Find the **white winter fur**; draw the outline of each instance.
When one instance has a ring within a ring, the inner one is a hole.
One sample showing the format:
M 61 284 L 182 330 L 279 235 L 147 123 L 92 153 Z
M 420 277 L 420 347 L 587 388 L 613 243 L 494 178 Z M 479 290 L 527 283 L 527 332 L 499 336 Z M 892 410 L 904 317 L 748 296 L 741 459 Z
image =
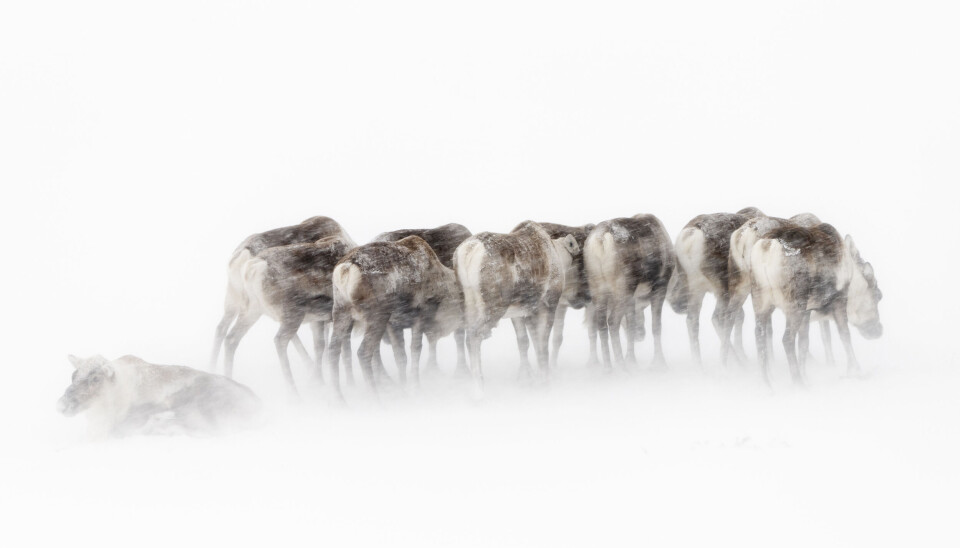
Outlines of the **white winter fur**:
M 786 308 L 789 304 L 786 297 L 785 291 L 791 282 L 786 262 L 787 252 L 779 241 L 760 239 L 755 243 L 751 252 L 751 274 L 753 289 L 752 297 L 757 309 Z M 851 247 L 852 241 L 848 236 L 843 245 L 840 267 L 837 276 L 836 289 L 841 290 L 850 286 L 853 279 L 859 278 L 864 291 L 868 285 L 856 267 L 856 261 L 854 257 L 855 249 Z M 848 311 L 851 306 L 851 299 L 860 300 L 858 295 L 848 293 Z M 763 244 L 766 240 L 770 246 L 765 250 Z
M 159 409 L 169 409 L 171 396 L 187 387 L 199 376 L 209 374 L 183 367 L 154 365 L 132 355 L 127 355 L 111 361 L 101 356 L 83 359 L 70 356 L 70 360 L 80 375 L 98 367 L 109 374 L 109 382 L 103 382 L 94 399 L 84 411 L 88 421 L 88 435 L 95 439 L 101 439 L 116 433 L 135 407 L 154 406 Z M 251 392 L 249 396 L 250 412 L 256 412 L 259 408 L 259 402 Z M 157 433 L 149 429 L 156 422 L 146 423 L 140 433 Z M 228 379 L 217 377 L 225 383 L 233 383 Z M 248 393 L 246 388 L 235 385 Z
M 454 264 L 457 278 L 463 289 L 464 297 L 465 318 L 467 325 L 476 325 L 482 322 L 485 315 L 484 305 L 481 293 L 481 268 L 485 261 L 486 251 L 483 245 L 479 240 L 469 239 L 456 249 L 454 257 Z
M 681 231 L 676 241 L 675 251 L 679 265 L 686 274 L 691 295 L 701 295 L 709 292 L 717 294 L 720 290 L 702 273 L 702 264 L 706 239 L 703 231 L 695 227 L 688 227 Z

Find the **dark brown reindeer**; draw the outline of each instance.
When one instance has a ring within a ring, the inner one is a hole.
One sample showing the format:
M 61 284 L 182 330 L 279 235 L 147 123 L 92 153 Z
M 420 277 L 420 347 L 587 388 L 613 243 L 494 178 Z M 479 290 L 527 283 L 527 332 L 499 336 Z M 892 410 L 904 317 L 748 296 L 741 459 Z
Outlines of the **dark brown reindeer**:
M 419 375 L 419 360 L 423 334 L 432 342 L 461 327 L 463 322 L 461 293 L 454 272 L 442 264 L 429 244 L 418 236 L 409 236 L 396 242 L 373 242 L 356 248 L 345 256 L 334 269 L 333 331 L 327 357 L 330 367 L 332 385 L 339 396 L 338 362 L 341 348 L 340 342 L 349 338 L 355 321 L 364 327 L 363 340 L 357 352 L 364 376 L 375 392 L 378 379 L 373 370 L 374 361 L 380 362 L 380 343 L 385 334 L 390 337 L 401 381 L 405 381 L 407 361 L 403 341 L 403 329 L 412 328 L 412 374 L 415 380 Z
M 461 243 L 471 236 L 471 232 L 464 226 L 456 223 L 452 223 L 429 229 L 404 229 L 381 233 L 371 241 L 378 242 L 395 242 L 412 235 L 420 237 L 433 249 L 441 263 L 446 267 L 453 269 L 453 253 Z M 466 372 L 467 367 L 465 347 L 465 333 L 462 327 L 455 330 L 454 334 L 457 350 L 457 372 Z M 427 370 L 438 370 L 436 346 L 438 338 L 428 339 L 429 347 L 429 352 L 426 366 Z M 411 344 L 422 344 L 412 340 Z
M 671 282 L 667 300 L 677 314 L 685 314 L 692 357 L 698 364 L 702 363 L 699 339 L 699 324 L 703 298 L 706 293 L 713 293 L 717 302 L 712 318 L 713 324 L 722 341 L 726 324 L 734 324 L 738 333 L 742 331 L 743 313 L 742 308 L 738 311 L 729 307 L 729 252 L 732 233 L 752 218 L 764 215 L 758 209 L 750 207 L 735 213 L 719 213 L 700 215 L 691 220 L 679 234 L 676 241 L 677 270 L 675 278 Z
M 234 251 L 228 264 L 228 282 L 224 305 L 224 314 L 216 329 L 214 342 L 210 362 L 210 370 L 215 371 L 219 353 L 232 324 L 241 316 L 248 313 L 254 314 L 248 310 L 250 302 L 244 288 L 242 272 L 247 262 L 268 248 L 298 243 L 307 243 L 330 237 L 339 237 L 351 247 L 356 245 L 349 236 L 337 222 L 328 217 L 316 216 L 305 220 L 299 224 L 275 229 L 249 236 Z M 321 325 L 312 324 L 315 345 L 315 349 L 322 349 L 325 335 Z M 296 333 L 292 340 L 304 359 L 309 361 L 309 357 Z M 238 330 L 234 330 L 234 337 L 242 337 Z M 232 342 L 239 343 L 237 338 Z
M 461 244 L 455 252 L 454 261 L 457 278 L 463 290 L 468 349 L 470 356 L 470 367 L 478 395 L 483 391 L 483 377 L 481 359 L 481 341 L 488 337 L 501 318 L 522 318 L 527 330 L 532 337 L 540 371 L 545 375 L 549 370 L 548 341 L 563 290 L 566 272 L 574 267 L 574 257 L 581 252 L 575 238 L 568 234 L 561 238 L 552 238 L 544 228 L 535 222 L 527 221 L 508 234 L 499 234 L 487 232 L 476 234 Z
M 675 269 L 676 259 L 670 237 L 663 224 L 654 215 L 640 214 L 630 218 L 619 218 L 599 223 L 587 237 L 584 249 L 584 260 L 594 311 L 593 326 L 598 332 L 604 364 L 609 368 L 611 364 L 609 343 L 612 338 L 614 361 L 623 365 L 624 358 L 619 335 L 621 321 L 626 319 L 627 341 L 626 362 L 636 363 L 634 344 L 638 332 L 637 307 L 651 305 L 652 329 L 654 340 L 654 364 L 661 365 L 665 363 L 661 341 L 661 324 L 663 304 L 666 298 L 668 286 Z M 591 352 L 595 356 L 594 337 L 591 333 Z
M 352 248 L 352 242 L 334 235 L 311 243 L 300 243 L 267 248 L 245 263 L 242 269 L 243 289 L 249 302 L 226 338 L 225 354 L 226 376 L 231 377 L 235 352 L 241 339 L 261 315 L 265 314 L 281 324 L 274 340 L 284 376 L 291 390 L 296 391 L 286 349 L 303 322 L 310 322 L 314 327 L 317 377 L 323 379 L 321 372 L 325 324 L 332 319 L 333 299 L 332 275 L 335 265 Z
M 851 343 L 848 322 L 854 324 L 865 338 L 872 339 L 882 335 L 882 326 L 879 319 L 878 304 L 882 297 L 871 265 L 863 261 L 851 237 L 842 238 L 835 228 L 827 223 L 812 227 L 786 226 L 768 232 L 754 244 L 751 255 L 752 300 L 757 321 L 756 339 L 764 380 L 769 384 L 769 359 L 766 342 L 772 311 L 779 307 L 787 317 L 783 342 L 794 383 L 802 383 L 804 379 L 803 360 L 796 353 L 797 337 L 802 348 L 807 343 L 809 319 L 812 310 L 833 318 L 847 353 L 849 373 L 855 373 L 859 367 Z
M 578 254 L 573 257 L 572 268 L 567 269 L 565 276 L 564 288 L 556 310 L 552 332 L 549 366 L 554 368 L 557 364 L 559 349 L 563 341 L 563 331 L 566 313 L 568 308 L 579 309 L 584 308 L 590 301 L 590 294 L 584 265 L 583 254 Z M 568 235 L 572 236 L 582 250 L 588 235 L 595 225 L 589 224 L 577 227 L 551 223 L 538 223 L 549 235 L 553 239 L 562 238 Z M 529 335 L 523 318 L 511 318 L 516 334 L 523 372 L 530 372 L 528 355 L 529 343 Z M 514 231 L 522 229 L 526 223 L 522 223 L 513 229 Z

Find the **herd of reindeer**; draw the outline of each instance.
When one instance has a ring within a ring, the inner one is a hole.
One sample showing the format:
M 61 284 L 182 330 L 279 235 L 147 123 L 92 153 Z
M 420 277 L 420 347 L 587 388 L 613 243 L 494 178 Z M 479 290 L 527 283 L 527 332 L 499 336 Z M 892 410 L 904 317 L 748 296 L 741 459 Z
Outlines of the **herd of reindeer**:
M 323 363 L 327 365 L 329 383 L 340 396 L 340 360 L 352 382 L 351 336 L 356 326 L 363 334 L 357 353 L 364 379 L 374 389 L 388 378 L 380 355 L 381 341 L 391 345 L 400 382 L 418 381 L 424 335 L 428 343 L 427 368 L 437 368 L 437 340 L 453 333 L 457 347 L 457 370 L 469 373 L 482 392 L 481 344 L 502 318 L 510 318 L 516 332 L 523 374 L 532 373 L 527 355 L 531 340 L 540 373 L 546 375 L 556 364 L 567 308 L 584 309 L 592 364 L 635 364 L 635 342 L 646 337 L 644 310 L 650 306 L 655 365 L 664 365 L 660 327 L 664 302 L 686 318 L 692 358 L 700 363 L 699 320 L 704 294 L 713 293 L 717 304 L 711 320 L 721 340 L 721 360 L 746 361 L 742 338 L 745 301 L 750 295 L 755 314 L 757 357 L 767 384 L 773 345 L 771 314 L 778 307 L 787 318 L 783 342 L 793 381 L 803 383 L 811 320 L 819 321 L 828 363 L 832 361 L 829 321 L 834 322 L 845 349 L 851 373 L 859 368 L 851 344 L 849 323 L 869 339 L 882 335 L 877 304 L 882 297 L 871 265 L 862 259 L 852 239 L 807 212 L 787 219 L 766 216 L 754 207 L 737 212 L 699 215 L 686 224 L 674 243 L 659 218 L 646 213 L 577 227 L 525 221 L 506 234 L 486 232 L 474 234 L 460 224 L 382 233 L 369 243 L 358 246 L 334 219 L 315 216 L 299 224 L 252 235 L 240 244 L 229 261 L 224 315 L 216 330 L 211 366 L 214 370 L 223 346 L 225 374 L 231 378 L 237 345 L 260 316 L 267 315 L 280 323 L 275 342 L 283 375 L 292 391 L 296 391 L 287 353 L 291 343 L 323 380 Z M 315 352 L 312 359 L 297 334 L 303 322 L 311 324 Z M 403 332 L 411 330 L 409 367 Z M 621 325 L 625 332 L 626 349 L 621 343 Z

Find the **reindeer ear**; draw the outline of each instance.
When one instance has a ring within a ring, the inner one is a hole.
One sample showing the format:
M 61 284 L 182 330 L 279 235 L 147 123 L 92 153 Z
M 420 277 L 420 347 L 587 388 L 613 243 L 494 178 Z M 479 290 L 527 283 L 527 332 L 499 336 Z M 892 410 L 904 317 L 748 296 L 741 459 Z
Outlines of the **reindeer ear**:
M 864 266 L 862 273 L 866 279 L 871 280 L 875 278 L 875 274 L 872 266 L 868 261 Z
M 74 355 L 70 354 L 68 357 L 69 362 L 71 363 L 74 368 L 79 368 L 79 367 L 83 362 L 83 360 Z

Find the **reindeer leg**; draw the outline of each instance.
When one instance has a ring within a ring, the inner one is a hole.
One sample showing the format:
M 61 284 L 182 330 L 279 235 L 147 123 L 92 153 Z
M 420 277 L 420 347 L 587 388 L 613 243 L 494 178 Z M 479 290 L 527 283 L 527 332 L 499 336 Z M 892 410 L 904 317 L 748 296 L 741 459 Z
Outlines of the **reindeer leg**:
M 341 400 L 343 399 L 339 378 L 339 364 L 341 351 L 344 347 L 343 341 L 349 338 L 353 323 L 352 319 L 348 311 L 341 312 L 335 309 L 330 339 L 330 343 L 328 347 L 326 361 L 329 365 L 329 370 L 330 382 L 336 396 Z M 346 351 L 349 352 L 349 346 Z
M 388 317 L 376 316 L 368 319 L 366 329 L 361 343 L 358 350 L 358 356 L 363 374 L 366 381 L 370 386 L 373 392 L 377 393 L 376 378 L 373 366 L 373 360 L 378 357 L 380 343 L 387 329 Z
M 520 368 L 517 376 L 524 378 L 528 378 L 531 374 L 531 368 L 528 355 L 528 351 L 530 344 L 528 331 L 528 327 L 525 322 L 525 318 L 510 318 L 516 334 L 518 348 L 520 356 Z
M 457 357 L 456 374 L 465 374 L 469 372 L 466 356 L 466 330 L 462 328 L 454 331 L 455 343 L 457 347 Z M 435 353 L 436 344 L 432 342 L 431 350 L 433 357 L 436 362 Z
M 351 386 L 355 383 L 354 377 L 353 364 L 352 341 L 351 341 L 354 322 L 351 320 L 349 324 L 350 328 L 341 341 L 343 354 L 343 365 L 347 384 Z
M 609 344 L 608 303 L 609 299 L 605 297 L 596 300 L 595 313 L 595 323 L 598 334 L 600 348 L 603 358 L 603 362 L 605 369 L 610 370 L 612 366 Z
M 312 334 L 313 336 L 315 356 L 315 373 L 317 378 L 321 383 L 323 382 L 322 361 L 323 355 L 325 351 L 326 341 L 326 337 L 325 322 L 321 321 L 316 321 L 311 323 Z
M 688 331 L 689 342 L 693 359 L 696 364 L 702 366 L 702 361 L 699 340 L 699 331 L 700 315 L 702 306 L 703 294 L 691 295 L 689 300 L 686 320 Z
M 626 337 L 625 337 L 627 349 L 625 359 L 626 365 L 633 366 L 637 364 L 635 349 L 635 341 L 638 333 L 637 320 L 637 306 L 635 301 L 623 304 L 625 316 Z
M 610 308 L 609 332 L 614 361 L 619 366 L 625 366 L 622 346 L 620 336 L 620 329 L 624 313 L 622 303 L 618 302 L 614 302 Z
M 314 359 L 310 357 L 304 345 L 297 332 L 294 332 L 291 340 L 296 350 L 305 364 L 309 367 L 314 361 Z
M 717 304 L 714 314 L 714 324 L 721 341 L 721 362 L 725 367 L 728 363 L 728 358 L 732 348 L 731 340 L 731 336 L 734 320 L 734 316 L 729 297 L 720 296 L 717 300 Z
M 651 324 L 654 342 L 654 352 L 653 365 L 658 367 L 666 365 L 662 347 L 662 310 L 666 296 L 665 291 L 656 294 L 652 297 L 651 306 Z
M 224 376 L 232 378 L 235 353 L 240 342 L 244 336 L 261 315 L 257 312 L 252 312 L 248 311 L 239 317 L 227 335 L 225 341 L 225 358 L 224 362 L 225 368 Z
M 466 332 L 466 343 L 469 350 L 470 358 L 469 365 L 475 385 L 475 395 L 479 397 L 483 394 L 483 378 L 481 362 L 481 347 L 482 335 L 481 330 L 484 326 L 471 326 Z
M 563 341 L 563 331 L 567 306 L 563 304 L 559 304 L 556 310 L 552 331 L 552 344 L 550 359 L 550 367 L 553 368 L 557 367 L 559 349 Z
M 810 312 L 808 311 L 804 313 L 799 325 L 798 350 L 798 361 L 801 371 L 805 374 L 805 368 L 809 355 L 809 320 Z
M 755 313 L 756 321 L 755 330 L 758 360 L 760 363 L 762 375 L 765 382 L 768 386 L 771 386 L 769 371 L 769 362 L 770 358 L 767 347 L 769 323 L 769 317 L 772 313 L 772 310 L 761 311 L 755 308 Z
M 287 347 L 292 339 L 296 336 L 296 332 L 302 322 L 303 315 L 301 314 L 284 317 L 279 329 L 274 339 L 277 352 L 280 360 L 281 370 L 293 396 L 298 396 L 297 390 L 294 382 L 287 354 Z
M 238 316 L 238 312 L 231 308 L 226 307 L 221 320 L 217 325 L 212 352 L 209 363 L 209 372 L 216 372 L 219 353 L 230 326 Z
M 403 329 L 388 324 L 387 333 L 390 340 L 398 373 L 400 384 L 405 385 L 407 374 L 407 358 L 405 350 L 405 345 Z
M 744 347 L 743 338 L 743 326 L 745 315 L 742 304 L 735 310 L 734 326 L 734 346 L 735 354 L 741 366 L 746 364 L 747 358 Z
M 842 299 L 842 302 L 835 302 L 834 306 L 833 315 L 837 328 L 839 334 L 847 355 L 848 375 L 854 375 L 858 373 L 860 369 L 858 361 L 854 353 L 851 340 L 846 310 L 846 299 Z
M 645 314 L 646 304 L 638 302 L 634 308 L 636 319 L 635 340 L 641 342 L 645 340 L 646 333 L 645 322 Z
M 596 305 L 591 301 L 585 308 L 584 315 L 584 323 L 586 324 L 589 343 L 589 357 L 587 365 L 589 367 L 598 366 L 600 363 L 597 350 L 597 341 L 598 335 Z
M 835 362 L 832 346 L 830 323 L 829 318 L 823 318 L 820 322 L 821 335 L 825 353 L 825 359 L 828 365 L 833 366 Z
M 411 374 L 414 385 L 419 385 L 420 381 L 420 362 L 423 338 L 422 322 L 418 319 L 411 328 L 411 361 L 410 365 L 411 369 Z M 428 342 L 432 348 L 435 347 L 436 338 L 428 335 Z
M 787 357 L 793 381 L 797 384 L 803 384 L 803 379 L 797 356 L 796 347 L 796 340 L 802 321 L 802 314 L 794 309 L 786 312 L 786 326 L 782 341 Z

